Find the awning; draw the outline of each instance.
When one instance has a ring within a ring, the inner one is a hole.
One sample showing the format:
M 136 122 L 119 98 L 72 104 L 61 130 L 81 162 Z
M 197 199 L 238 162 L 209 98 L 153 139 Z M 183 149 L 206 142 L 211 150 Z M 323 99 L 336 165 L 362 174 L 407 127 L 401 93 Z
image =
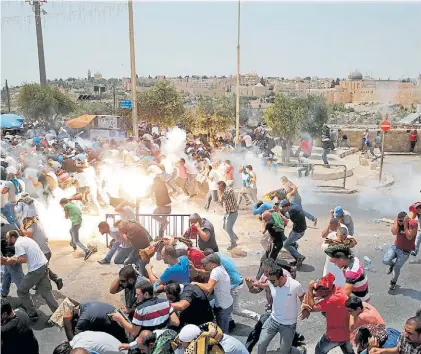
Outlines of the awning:
M 91 123 L 91 121 L 97 116 L 95 115 L 91 115 L 85 114 L 70 120 L 64 123 L 68 126 L 68 127 L 76 129 L 85 127 L 86 126 Z
M 21 129 L 23 126 L 24 117 L 14 114 L 1 114 L 1 119 L 0 117 L 1 124 L 1 128 L 8 129 Z

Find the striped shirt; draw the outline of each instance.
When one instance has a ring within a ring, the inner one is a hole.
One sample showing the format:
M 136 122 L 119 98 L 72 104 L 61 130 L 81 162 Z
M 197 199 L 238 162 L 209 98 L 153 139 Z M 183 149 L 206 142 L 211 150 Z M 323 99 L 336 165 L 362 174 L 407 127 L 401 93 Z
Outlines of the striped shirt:
M 238 205 L 236 201 L 234 190 L 230 188 L 224 191 L 221 197 L 221 201 L 225 207 L 226 213 L 230 213 L 237 212 L 238 210 Z
M 359 259 L 354 256 L 350 261 L 348 267 L 344 270 L 344 274 L 346 279 L 346 283 L 350 284 L 353 286 L 352 290 L 352 294 L 358 297 L 363 301 L 369 301 L 370 297 L 368 286 L 368 279 L 363 267 L 363 265 Z
M 168 300 L 156 298 L 152 298 L 143 302 L 137 306 L 133 318 L 132 323 L 137 326 L 141 326 L 143 329 L 147 329 L 152 330 L 161 328 L 165 326 L 169 320 L 169 316 L 174 312 Z

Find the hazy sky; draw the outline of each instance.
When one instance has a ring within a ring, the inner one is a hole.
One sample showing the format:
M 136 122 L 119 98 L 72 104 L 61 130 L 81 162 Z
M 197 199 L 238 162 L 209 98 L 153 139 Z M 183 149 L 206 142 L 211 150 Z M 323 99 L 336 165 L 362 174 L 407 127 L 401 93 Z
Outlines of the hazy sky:
M 346 77 L 348 72 L 358 69 L 364 74 L 386 78 L 416 77 L 421 71 L 421 3 L 299 3 L 265 2 L 242 2 L 241 25 L 241 73 L 256 71 L 259 75 L 291 77 L 295 76 Z M 134 18 L 137 74 L 141 75 L 163 75 L 172 76 L 192 74 L 223 75 L 236 74 L 237 2 L 155 2 L 134 2 Z M 70 2 L 49 0 L 42 8 L 48 13 L 44 18 L 43 28 L 47 78 L 86 77 L 88 69 L 101 72 L 106 78 L 130 76 L 127 2 Z M 2 86 L 7 78 L 12 85 L 39 80 L 35 27 L 31 6 L 22 1 L 7 1 L 1 0 L 2 29 L 1 34 L 1 70 Z

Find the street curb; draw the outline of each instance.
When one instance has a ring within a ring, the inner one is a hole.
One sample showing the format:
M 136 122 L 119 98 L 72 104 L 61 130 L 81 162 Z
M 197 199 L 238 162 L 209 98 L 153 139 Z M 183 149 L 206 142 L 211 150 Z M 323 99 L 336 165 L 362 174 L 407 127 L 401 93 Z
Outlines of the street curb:
M 316 193 L 320 193 L 329 194 L 327 193 L 336 194 L 351 194 L 358 193 L 358 191 L 354 189 L 353 190 L 347 189 L 314 189 L 313 191 Z
M 421 152 L 409 153 L 411 152 L 385 152 L 384 155 L 387 156 L 421 156 Z

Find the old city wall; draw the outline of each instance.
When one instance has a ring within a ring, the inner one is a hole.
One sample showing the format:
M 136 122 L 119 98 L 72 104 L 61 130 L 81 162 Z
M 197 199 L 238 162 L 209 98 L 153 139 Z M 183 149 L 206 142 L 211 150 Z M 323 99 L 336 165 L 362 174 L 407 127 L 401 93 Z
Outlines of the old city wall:
M 414 152 L 421 153 L 421 125 L 410 125 L 403 127 L 394 127 L 388 132 L 386 134 L 384 147 L 386 152 L 408 152 L 410 147 L 409 138 L 409 134 L 408 130 L 417 129 L 418 133 L 418 141 L 415 148 Z M 339 128 L 347 135 L 350 146 L 356 148 L 360 147 L 362 137 L 366 129 L 368 128 L 370 133 L 371 140 L 374 144 L 374 137 L 379 129 L 375 127 L 353 127 L 343 126 Z

